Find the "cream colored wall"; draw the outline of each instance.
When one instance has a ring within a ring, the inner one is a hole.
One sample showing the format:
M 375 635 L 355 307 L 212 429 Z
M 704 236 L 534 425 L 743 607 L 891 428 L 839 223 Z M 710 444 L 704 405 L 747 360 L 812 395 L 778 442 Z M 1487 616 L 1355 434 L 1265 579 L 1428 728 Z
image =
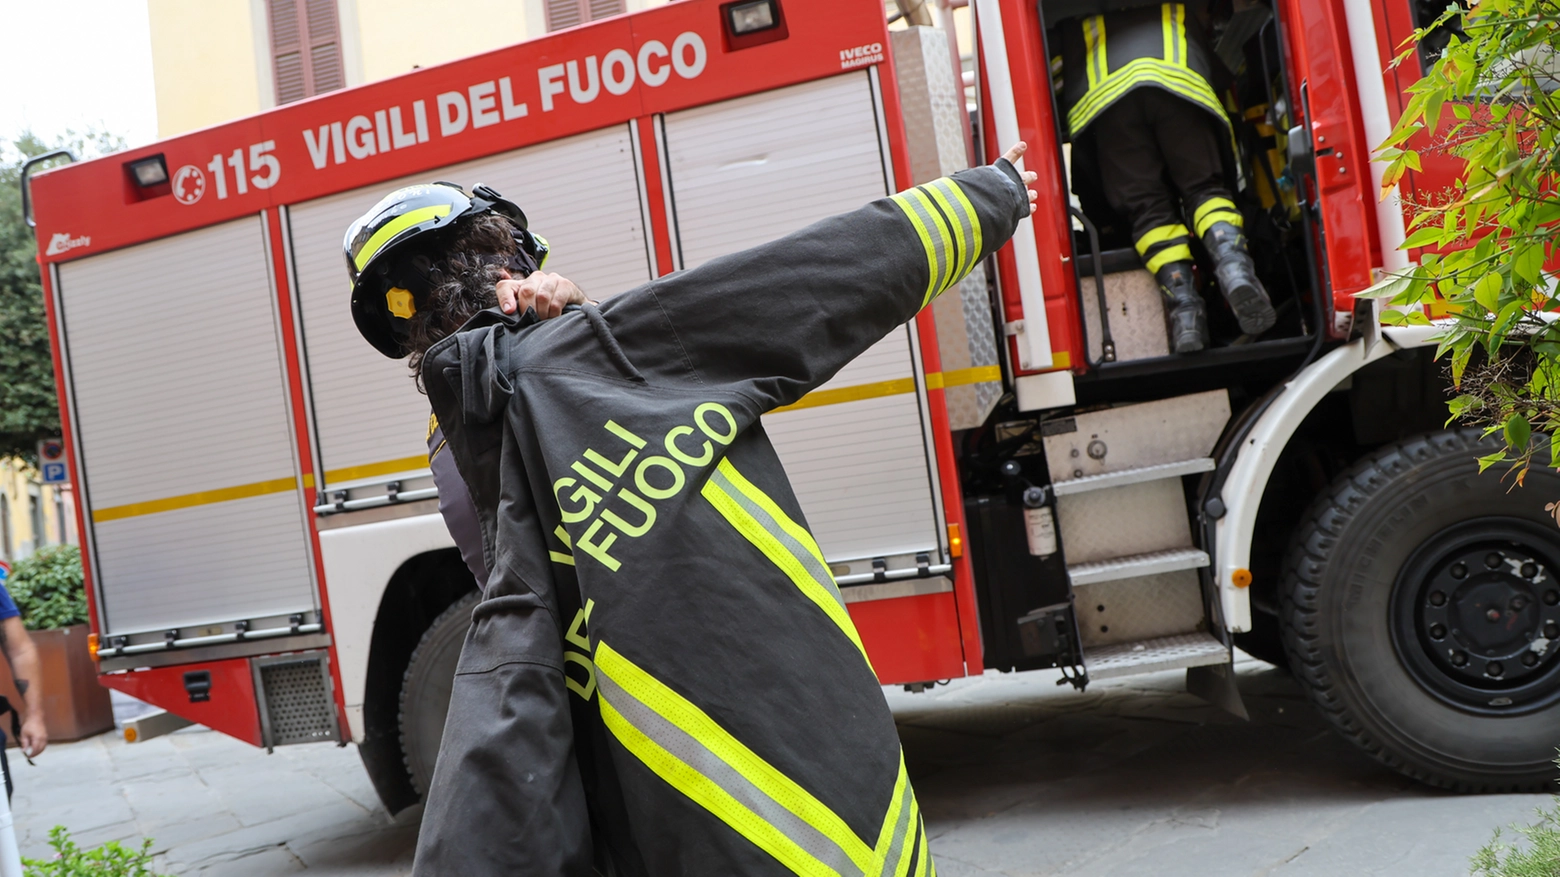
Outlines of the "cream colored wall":
M 6 497 L 4 508 L 8 516 L 9 545 L 0 544 L 0 556 L 12 561 L 19 560 L 41 547 L 64 543 L 76 544 L 73 498 L 68 487 L 59 495 L 64 502 L 65 531 L 61 531 L 56 488 L 38 483 L 38 473 L 19 459 L 0 460 L 0 490 Z M 39 498 L 43 532 L 35 532 L 32 523 L 30 498 L 35 490 Z
M 250 0 L 148 0 L 159 137 L 167 137 L 252 114 L 262 108 L 258 66 L 256 62 L 254 26 Z
M 462 0 L 458 2 L 431 3 L 426 0 L 355 0 L 359 50 L 361 54 L 363 81 L 372 81 L 407 72 L 418 66 L 424 67 L 468 56 L 524 40 L 528 32 L 525 4 L 514 0 Z

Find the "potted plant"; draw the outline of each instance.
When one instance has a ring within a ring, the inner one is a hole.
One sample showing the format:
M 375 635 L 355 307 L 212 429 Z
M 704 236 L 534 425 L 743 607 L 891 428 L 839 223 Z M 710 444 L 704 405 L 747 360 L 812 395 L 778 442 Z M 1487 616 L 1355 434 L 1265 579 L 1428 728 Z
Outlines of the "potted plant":
M 80 553 L 75 546 L 64 545 L 43 548 L 16 564 L 4 584 L 21 613 L 21 619 L 30 632 L 38 652 L 46 723 L 50 740 L 75 740 L 113 728 L 113 712 L 108 690 L 97 682 L 97 671 L 88 647 L 87 611 Z M 0 660 L 0 692 L 20 708 L 24 702 L 16 692 L 8 664 Z

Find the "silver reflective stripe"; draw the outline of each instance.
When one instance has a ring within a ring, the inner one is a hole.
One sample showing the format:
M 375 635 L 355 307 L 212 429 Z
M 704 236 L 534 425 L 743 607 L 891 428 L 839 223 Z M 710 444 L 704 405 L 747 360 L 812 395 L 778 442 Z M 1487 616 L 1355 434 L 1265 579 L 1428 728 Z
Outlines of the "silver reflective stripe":
M 921 186 L 902 193 L 901 203 L 910 207 L 925 226 L 932 241 L 938 271 L 929 284 L 934 294 L 944 289 L 950 276 L 952 256 L 947 223 L 933 206 L 929 195 L 923 191 Z
M 735 502 L 798 561 L 812 578 L 825 588 L 843 608 L 844 602 L 831 574 L 808 548 L 779 524 L 767 510 L 755 503 L 731 482 L 718 468 L 712 475 L 711 480 L 721 492 Z
M 820 862 L 844 877 L 859 877 L 864 873 L 839 845 L 775 800 L 695 738 L 648 707 L 616 683 L 597 665 L 599 694 L 621 715 L 640 732 L 713 783 Z
M 904 860 L 908 848 L 907 835 L 914 816 L 912 812 L 914 801 L 913 789 L 907 777 L 901 797 L 899 816 L 889 848 L 889 855 L 885 858 L 882 873 L 883 877 L 893 877 L 900 872 L 900 865 Z
M 968 213 L 961 199 L 961 193 L 949 191 L 956 185 L 945 177 L 928 184 L 927 188 L 935 189 L 944 199 L 939 205 L 957 221 L 959 233 L 957 244 L 962 256 L 946 286 L 951 286 L 963 278 L 973 266 L 974 260 L 978 253 L 974 252 L 974 243 L 977 238 L 977 227 L 978 219 Z

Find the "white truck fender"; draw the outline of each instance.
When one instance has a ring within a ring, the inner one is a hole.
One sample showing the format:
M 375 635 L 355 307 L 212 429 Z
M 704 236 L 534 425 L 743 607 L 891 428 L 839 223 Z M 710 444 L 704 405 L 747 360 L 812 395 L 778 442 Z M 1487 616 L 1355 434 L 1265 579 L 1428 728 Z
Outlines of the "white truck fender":
M 1251 630 L 1250 588 L 1235 585 L 1237 570 L 1249 570 L 1252 536 L 1261 500 L 1277 460 L 1302 422 L 1325 396 L 1357 370 L 1400 349 L 1428 346 L 1438 326 L 1385 327 L 1382 331 L 1383 342 L 1370 346 L 1361 338 L 1333 350 L 1292 378 L 1244 436 L 1219 494 L 1228 511 L 1215 522 L 1213 570 L 1226 629 L 1238 632 Z

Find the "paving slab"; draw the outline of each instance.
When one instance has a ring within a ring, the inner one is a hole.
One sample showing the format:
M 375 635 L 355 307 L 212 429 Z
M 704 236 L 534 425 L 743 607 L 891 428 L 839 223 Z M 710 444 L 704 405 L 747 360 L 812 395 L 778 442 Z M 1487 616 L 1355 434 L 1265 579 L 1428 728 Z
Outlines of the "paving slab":
M 1242 660 L 1236 676 L 1252 721 L 1239 720 L 1185 693 L 1180 671 L 1095 683 L 1085 693 L 1056 685 L 1056 673 L 989 674 L 914 693 L 887 688 L 941 874 L 951 877 L 1274 875 L 1285 877 L 1468 874 L 1467 860 L 1499 826 L 1530 821 L 1534 809 L 1550 802 L 1548 795 L 1459 796 L 1424 787 L 1387 770 L 1332 733 L 1289 676 L 1258 661 Z M 158 874 L 210 877 L 397 877 L 409 875 L 420 815 L 418 806 L 393 818 L 380 806 L 354 748 L 317 744 L 265 751 L 194 725 L 161 738 L 130 745 L 114 734 L 51 746 L 34 767 L 17 764 L 16 824 L 25 856 L 46 857 L 48 828 L 64 823 L 84 845 L 153 837 Z M 116 713 L 125 718 L 146 707 L 116 696 Z

